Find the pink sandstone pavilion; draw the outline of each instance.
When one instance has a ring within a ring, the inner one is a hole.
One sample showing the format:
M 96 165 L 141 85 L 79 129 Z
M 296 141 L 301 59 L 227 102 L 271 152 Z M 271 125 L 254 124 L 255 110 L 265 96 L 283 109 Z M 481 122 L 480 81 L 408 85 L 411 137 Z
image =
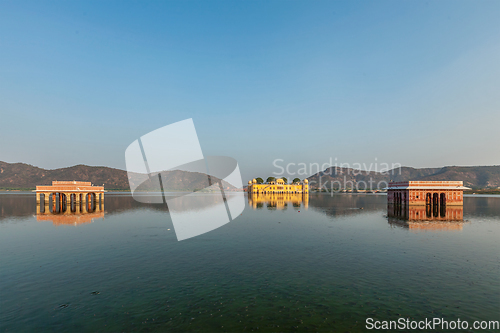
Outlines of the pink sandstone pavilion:
M 56 199 L 56 194 L 59 194 L 58 198 L 61 204 L 65 200 L 68 205 L 72 202 L 76 203 L 85 202 L 89 203 L 91 201 L 104 201 L 104 186 L 94 186 L 91 182 L 73 181 L 53 181 L 51 186 L 36 186 L 36 200 L 37 204 L 40 204 L 41 198 L 41 194 L 44 194 L 44 201 L 45 205 L 49 204 L 49 198 L 51 194 L 54 202 Z
M 390 182 L 388 188 L 388 204 L 419 205 L 462 206 L 463 204 L 463 190 L 471 189 L 463 186 L 463 181 L 407 181 L 405 182 Z

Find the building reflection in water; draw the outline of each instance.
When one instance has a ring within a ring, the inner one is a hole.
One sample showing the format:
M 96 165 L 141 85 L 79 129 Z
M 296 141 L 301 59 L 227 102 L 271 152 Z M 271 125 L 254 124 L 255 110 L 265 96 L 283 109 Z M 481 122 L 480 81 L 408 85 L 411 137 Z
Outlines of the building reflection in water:
M 309 202 L 309 194 L 307 193 L 302 194 L 298 193 L 248 193 L 248 200 L 249 206 L 255 209 L 261 209 L 265 207 L 272 209 L 283 210 L 288 208 L 288 205 L 295 208 L 300 208 L 307 209 Z
M 401 205 L 389 204 L 387 210 L 388 222 L 392 225 L 410 229 L 415 231 L 424 230 L 462 230 L 464 222 L 463 219 L 463 206 L 449 206 L 436 204 L 422 205 Z
M 76 225 L 88 223 L 92 223 L 96 219 L 104 218 L 104 200 L 99 200 L 94 196 L 86 196 L 81 201 L 71 200 L 67 200 L 58 193 L 49 195 L 49 200 L 45 200 L 37 204 L 36 213 L 37 221 L 51 221 L 55 225 Z

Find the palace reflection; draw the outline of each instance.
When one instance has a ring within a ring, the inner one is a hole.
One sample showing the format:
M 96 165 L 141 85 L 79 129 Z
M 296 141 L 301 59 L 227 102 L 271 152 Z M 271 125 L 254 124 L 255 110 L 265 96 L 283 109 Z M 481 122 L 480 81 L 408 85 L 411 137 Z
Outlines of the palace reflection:
M 387 210 L 388 222 L 392 225 L 410 229 L 411 230 L 462 230 L 464 222 L 463 219 L 463 206 L 429 205 L 421 205 L 417 206 L 411 205 L 397 205 L 389 204 Z
M 309 193 L 250 193 L 248 195 L 248 200 L 249 206 L 255 209 L 261 209 L 265 206 L 269 209 L 275 209 L 280 210 L 287 209 L 289 203 L 292 207 L 297 208 L 304 207 L 302 208 L 307 209 L 309 204 Z
M 89 195 L 84 197 L 81 201 L 73 200 L 65 200 L 64 194 L 58 193 L 48 195 L 49 200 L 44 200 L 38 203 L 36 207 L 36 215 L 37 221 L 51 221 L 55 225 L 76 225 L 90 223 L 97 219 L 104 218 L 104 200 L 100 200 L 94 196 Z

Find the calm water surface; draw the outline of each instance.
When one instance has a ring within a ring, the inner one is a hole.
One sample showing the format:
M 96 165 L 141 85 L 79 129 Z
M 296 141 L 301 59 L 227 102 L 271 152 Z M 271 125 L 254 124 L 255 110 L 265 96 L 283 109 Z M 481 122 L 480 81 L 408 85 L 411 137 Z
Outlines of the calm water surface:
M 386 197 L 382 195 L 310 195 L 307 210 L 303 203 L 248 205 L 242 215 L 227 225 L 198 237 L 178 242 L 166 206 L 135 203 L 128 194 L 107 193 L 103 217 L 99 214 L 90 219 L 37 219 L 34 194 L 2 193 L 0 199 L 0 329 L 7 332 L 78 331 L 338 331 L 363 332 L 368 316 L 377 320 L 397 320 L 400 316 L 419 320 L 436 317 L 452 320 L 500 320 L 500 197 L 466 197 L 463 212 L 465 221 L 450 228 L 433 227 L 414 229 L 387 219 Z

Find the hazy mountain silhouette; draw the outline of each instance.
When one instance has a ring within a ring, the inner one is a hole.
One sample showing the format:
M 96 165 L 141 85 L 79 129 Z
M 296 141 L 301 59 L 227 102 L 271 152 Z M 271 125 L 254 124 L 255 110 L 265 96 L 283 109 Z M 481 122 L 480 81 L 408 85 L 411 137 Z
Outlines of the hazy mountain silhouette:
M 332 167 L 308 177 L 312 188 L 317 187 L 320 175 L 322 183 L 333 181 L 351 181 L 356 182 L 373 180 L 375 186 L 380 181 L 437 180 L 454 181 L 452 180 L 464 181 L 464 185 L 474 188 L 500 188 L 500 166 L 448 166 L 440 168 L 419 168 L 403 167 L 391 170 L 385 173 L 371 171 L 371 172 L 347 168 Z M 129 185 L 126 171 L 114 168 L 80 165 L 64 168 L 49 170 L 22 163 L 8 163 L 0 161 L 0 188 L 7 189 L 34 189 L 36 185 L 50 185 L 53 180 L 70 180 L 89 181 L 96 185 L 104 184 L 106 189 L 129 190 Z M 162 187 L 166 190 L 175 190 L 202 189 L 207 186 L 207 176 L 201 173 L 182 171 L 164 171 L 168 174 L 167 181 Z M 145 184 L 138 189 L 148 190 L 149 184 Z M 231 185 L 223 183 L 224 188 Z M 216 177 L 212 181 L 219 181 Z
M 374 185 L 373 188 L 376 188 L 378 182 L 403 181 L 413 180 L 414 181 L 463 181 L 465 186 L 473 188 L 500 188 L 500 166 L 469 166 L 465 167 L 457 166 L 447 166 L 440 168 L 422 168 L 418 169 L 409 167 L 403 167 L 394 169 L 384 173 L 372 171 L 365 171 L 348 168 L 331 167 L 326 169 L 307 178 L 313 188 L 317 187 L 320 182 L 320 176 L 322 184 L 332 181 L 337 181 L 343 184 L 350 181 L 354 183 L 363 181 L 367 183 L 372 180 Z
M 53 180 L 82 181 L 89 181 L 96 185 L 100 185 L 104 184 L 106 190 L 129 190 L 128 176 L 126 171 L 114 168 L 80 165 L 64 168 L 49 170 L 22 163 L 8 163 L 0 161 L 0 188 L 7 189 L 33 189 L 38 185 L 51 185 Z M 206 188 L 208 184 L 206 175 L 202 173 L 182 171 L 162 171 L 163 179 L 168 180 L 162 184 L 165 190 L 198 190 Z M 147 182 L 138 188 L 138 190 L 150 190 L 155 187 Z M 230 184 L 223 182 L 224 189 L 228 187 L 233 188 Z M 212 176 L 212 183 L 221 180 Z

